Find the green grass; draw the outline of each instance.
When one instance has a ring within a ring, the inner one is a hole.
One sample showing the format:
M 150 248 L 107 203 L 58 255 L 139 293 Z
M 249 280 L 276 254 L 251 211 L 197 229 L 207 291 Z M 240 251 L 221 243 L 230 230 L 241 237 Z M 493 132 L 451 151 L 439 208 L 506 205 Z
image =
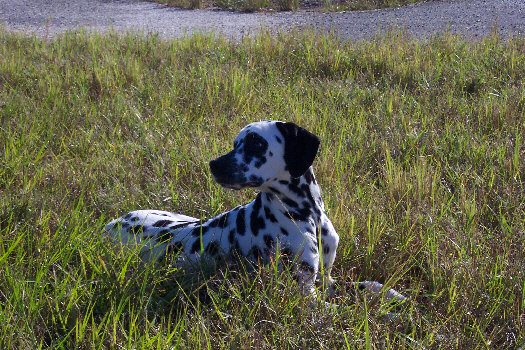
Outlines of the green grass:
M 414 42 L 394 33 L 365 42 L 344 42 L 306 32 L 245 38 L 242 42 L 229 42 L 219 37 L 203 36 L 166 41 L 154 36 L 72 33 L 47 41 L 0 31 L 0 349 L 69 348 L 340 348 L 511 348 L 525 345 L 525 318 L 525 39 L 492 36 L 472 43 L 448 34 Z M 330 216 L 341 238 L 333 274 L 341 283 L 340 310 L 312 309 L 298 293 L 293 277 L 268 265 L 247 273 L 242 265 L 187 275 L 166 261 L 156 266 L 143 266 L 133 250 L 118 250 L 100 235 L 107 220 L 137 208 L 158 208 L 203 218 L 251 200 L 255 192 L 248 190 L 237 192 L 221 188 L 210 177 L 207 162 L 230 148 L 235 135 L 246 123 L 267 119 L 293 121 L 316 133 L 323 141 L 314 167 Z M 380 318 L 389 305 L 355 300 L 345 293 L 344 282 L 366 279 L 386 282 L 411 299 L 400 321 L 389 323 Z
M 169 6 L 178 7 L 188 9 L 213 8 L 219 8 L 225 10 L 245 12 L 266 11 L 287 11 L 296 10 L 302 8 L 312 8 L 312 4 L 299 0 L 151 0 Z M 424 1 L 426 0 L 321 0 L 318 5 L 313 7 L 323 11 L 368 10 L 385 8 L 402 6 Z

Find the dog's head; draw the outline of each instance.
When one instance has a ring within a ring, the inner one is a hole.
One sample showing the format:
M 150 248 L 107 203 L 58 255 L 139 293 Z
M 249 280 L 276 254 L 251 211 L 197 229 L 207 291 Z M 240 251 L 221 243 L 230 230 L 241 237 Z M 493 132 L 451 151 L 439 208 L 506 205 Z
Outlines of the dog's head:
M 320 141 L 316 136 L 293 123 L 273 121 L 251 123 L 241 130 L 234 142 L 234 150 L 210 162 L 210 169 L 216 181 L 221 185 L 228 188 L 239 189 L 246 187 L 255 187 L 260 188 L 274 181 L 301 177 L 312 164 L 317 152 Z

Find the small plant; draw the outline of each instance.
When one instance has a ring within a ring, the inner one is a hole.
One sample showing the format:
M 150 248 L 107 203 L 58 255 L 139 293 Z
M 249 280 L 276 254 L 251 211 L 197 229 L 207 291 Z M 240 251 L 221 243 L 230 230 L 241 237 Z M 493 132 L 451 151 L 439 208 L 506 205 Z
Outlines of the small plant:
M 299 6 L 299 0 L 277 0 L 278 5 L 278 9 L 281 11 L 291 11 L 296 10 Z
M 202 1 L 200 0 L 189 0 L 190 4 L 190 8 L 193 9 L 198 9 L 202 8 Z
M 267 8 L 268 4 L 267 0 L 215 0 L 215 4 L 220 8 L 227 10 L 237 11 L 244 12 L 255 12 Z
M 161 3 L 163 3 L 169 6 L 178 7 L 186 9 L 199 9 L 203 7 L 203 3 L 202 0 L 161 0 Z
M 240 6 L 241 10 L 245 12 L 253 12 L 258 11 L 266 7 L 267 5 L 267 1 L 265 0 L 243 0 L 241 5 Z

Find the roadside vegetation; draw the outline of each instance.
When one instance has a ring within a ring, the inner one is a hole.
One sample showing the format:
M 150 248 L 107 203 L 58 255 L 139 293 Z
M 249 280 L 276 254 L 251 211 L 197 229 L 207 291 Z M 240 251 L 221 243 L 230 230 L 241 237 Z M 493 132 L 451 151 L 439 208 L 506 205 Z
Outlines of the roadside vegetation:
M 170 6 L 188 9 L 217 8 L 224 10 L 245 12 L 266 11 L 292 11 L 300 9 L 314 9 L 324 11 L 344 11 L 367 10 L 377 9 L 402 6 L 424 1 L 426 0 L 153 0 L 155 1 Z
M 308 32 L 272 35 L 267 33 L 235 43 L 209 35 L 165 41 L 156 36 L 69 33 L 50 41 L 0 31 L 0 349 L 71 348 L 311 348 L 326 349 L 481 348 L 510 349 L 525 345 L 525 39 L 493 36 L 472 43 L 448 33 L 419 42 L 393 32 L 365 42 L 345 42 Z M 135 208 L 158 208 L 205 218 L 253 199 L 252 190 L 236 192 L 219 187 L 210 176 L 207 162 L 230 149 L 236 133 L 249 122 L 268 119 L 293 121 L 318 135 L 323 140 L 314 167 L 330 217 L 341 237 L 333 275 L 340 281 L 339 310 L 312 308 L 298 293 L 293 276 L 270 265 L 250 271 L 241 264 L 187 274 L 173 266 L 169 259 L 155 266 L 141 263 L 136 250 L 115 248 L 101 233 L 105 222 Z M 409 297 L 398 320 L 390 322 L 380 316 L 389 311 L 389 304 L 352 297 L 346 290 L 346 282 L 376 279 Z

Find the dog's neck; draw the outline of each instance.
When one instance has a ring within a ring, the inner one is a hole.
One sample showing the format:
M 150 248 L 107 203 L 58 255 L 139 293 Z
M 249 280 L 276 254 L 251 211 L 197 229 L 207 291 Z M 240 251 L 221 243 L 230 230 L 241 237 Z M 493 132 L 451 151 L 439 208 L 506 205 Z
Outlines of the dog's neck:
M 294 219 L 298 219 L 305 222 L 311 216 L 317 223 L 324 210 L 324 204 L 321 197 L 321 190 L 316 180 L 311 167 L 301 177 L 297 178 L 292 178 L 277 180 L 265 187 L 259 195 L 262 196 L 263 204 L 272 207 L 281 209 L 284 207 L 285 212 L 291 213 Z

